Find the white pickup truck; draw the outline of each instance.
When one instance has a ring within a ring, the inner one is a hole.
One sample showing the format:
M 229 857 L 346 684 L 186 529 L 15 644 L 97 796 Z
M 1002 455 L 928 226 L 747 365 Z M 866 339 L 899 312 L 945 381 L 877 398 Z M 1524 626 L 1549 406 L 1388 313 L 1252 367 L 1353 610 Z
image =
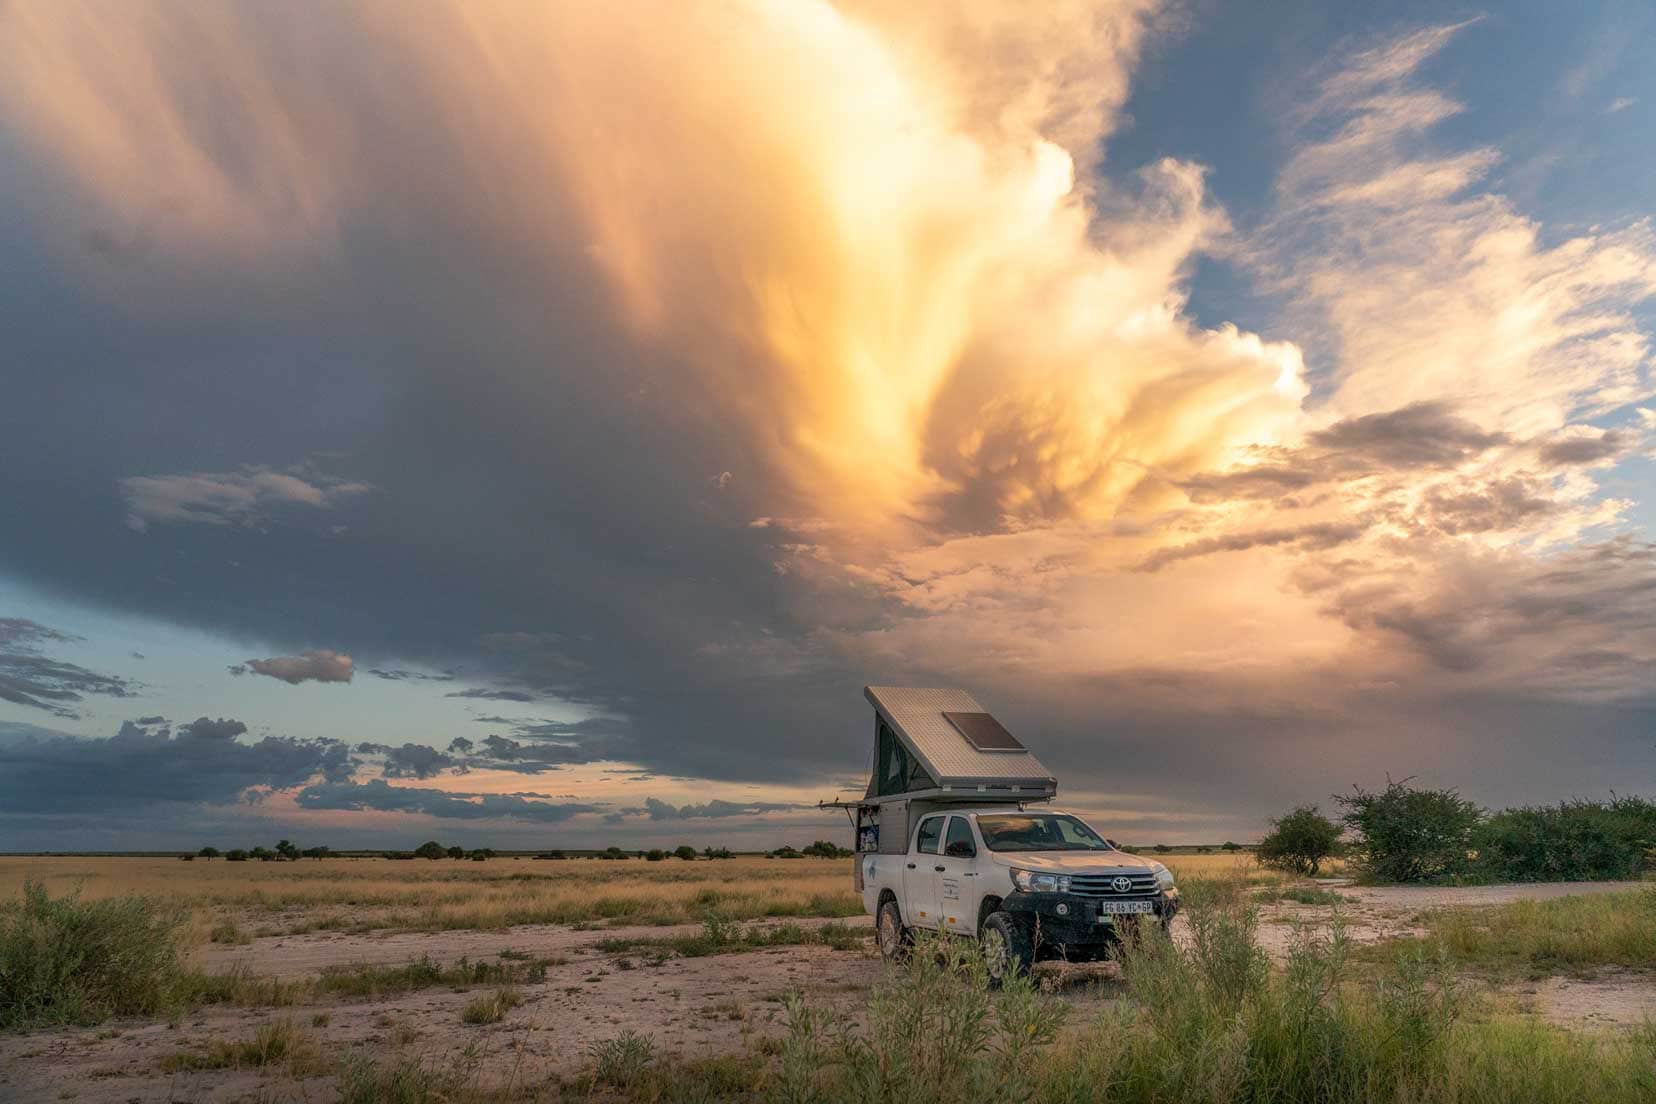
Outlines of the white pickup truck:
M 1142 916 L 1169 924 L 1178 907 L 1179 893 L 1165 865 L 1124 852 L 1074 814 L 1049 809 L 1031 810 L 1016 804 L 945 806 L 917 817 L 905 853 L 859 853 L 858 883 L 867 911 L 875 917 L 879 948 L 890 959 L 903 955 L 917 927 L 981 938 L 991 978 L 997 982 L 1044 957 L 1086 961 L 1103 957 Z

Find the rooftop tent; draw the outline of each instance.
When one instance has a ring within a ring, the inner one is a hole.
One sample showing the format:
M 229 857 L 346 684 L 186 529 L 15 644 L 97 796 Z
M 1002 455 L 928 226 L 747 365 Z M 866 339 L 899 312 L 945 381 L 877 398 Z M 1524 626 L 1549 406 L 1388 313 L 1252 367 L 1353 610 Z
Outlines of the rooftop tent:
M 999 798 L 1017 800 L 1044 800 L 1056 794 L 1055 777 L 1010 733 L 964 690 L 891 687 L 865 687 L 865 695 L 875 709 L 875 762 L 864 801 L 871 804 L 918 798 L 935 800 Z

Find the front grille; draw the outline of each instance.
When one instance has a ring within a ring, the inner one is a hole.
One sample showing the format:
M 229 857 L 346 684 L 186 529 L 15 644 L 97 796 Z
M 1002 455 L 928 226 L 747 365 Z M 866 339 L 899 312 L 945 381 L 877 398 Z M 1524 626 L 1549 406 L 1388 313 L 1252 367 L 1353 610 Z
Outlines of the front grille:
M 1155 895 L 1160 891 L 1154 873 L 1137 870 L 1123 870 L 1115 873 L 1072 875 L 1070 879 L 1071 893 L 1086 897 L 1125 899 Z M 1126 877 L 1130 884 L 1126 890 L 1116 889 L 1115 880 L 1119 877 Z

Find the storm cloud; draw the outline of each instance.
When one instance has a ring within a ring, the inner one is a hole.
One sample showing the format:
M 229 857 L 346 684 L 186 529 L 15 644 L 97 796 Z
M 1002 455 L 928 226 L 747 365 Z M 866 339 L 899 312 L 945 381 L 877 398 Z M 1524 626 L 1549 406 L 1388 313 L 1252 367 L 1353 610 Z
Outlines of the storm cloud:
M 350 771 L 346 746 L 333 741 L 266 737 L 254 743 L 243 743 L 233 738 L 247 730 L 241 721 L 203 718 L 172 731 L 128 721 L 109 739 L 86 739 L 65 735 L 8 737 L 0 731 L 0 809 L 9 814 L 113 813 L 188 803 L 232 803 L 254 787 L 289 789 L 319 776 L 341 777 Z
M 1076 790 L 1153 792 L 1167 803 L 1256 816 L 1291 774 L 1319 791 L 1429 762 L 1450 773 L 1476 761 L 1497 729 L 1513 766 L 1482 775 L 1515 793 L 1613 782 L 1647 730 L 1655 565 L 1599 479 L 1644 440 L 1631 409 L 1650 398 L 1640 306 L 1656 286 L 1649 227 L 1559 235 L 1491 189 L 1495 151 L 1455 148 L 1437 127 L 1460 109 L 1422 73 L 1459 28 L 1413 30 L 1294 77 L 1284 163 L 1252 223 L 1219 208 L 1203 166 L 1159 156 L 1139 167 L 1105 162 L 1161 4 L 1010 5 L 979 25 L 949 5 L 482 6 L 378 3 L 261 11 L 133 3 L 102 10 L 24 1 L 0 9 L 0 113 L 14 203 L 0 211 L 0 311 L 8 320 L 7 401 L 0 405 L 0 497 L 26 519 L 0 542 L 0 572 L 40 592 L 221 641 L 223 664 L 296 686 L 373 674 L 347 692 L 238 688 L 406 711 L 369 753 L 388 779 L 346 776 L 346 745 L 227 733 L 228 719 L 134 726 L 112 741 L 35 740 L 35 781 L 63 791 L 70 767 L 129 806 L 143 785 L 221 802 L 252 786 L 298 789 L 298 807 L 543 823 L 610 806 L 464 791 L 463 770 L 533 775 L 614 760 L 707 784 L 817 785 L 867 763 L 866 682 L 968 683 Z M 139 688 L 60 658 L 70 641 L 30 622 L 0 622 L 0 699 L 64 716 Z M 1289 305 L 1252 332 L 1188 311 L 1191 273 L 1217 254 Z M 478 717 L 496 735 L 465 742 L 421 713 L 461 673 L 455 701 L 535 702 L 534 718 Z M 658 822 L 790 810 L 696 793 L 641 807 Z M 1582 733 L 1568 763 L 1555 763 L 1558 733 Z
M 602 811 L 600 806 L 576 802 L 559 803 L 542 800 L 536 794 L 474 794 L 439 789 L 393 786 L 381 779 L 364 782 L 329 782 L 312 785 L 298 791 L 296 801 L 300 807 L 313 810 L 367 810 L 416 813 L 439 818 L 467 820 L 512 820 L 539 823 L 559 823 L 581 814 Z

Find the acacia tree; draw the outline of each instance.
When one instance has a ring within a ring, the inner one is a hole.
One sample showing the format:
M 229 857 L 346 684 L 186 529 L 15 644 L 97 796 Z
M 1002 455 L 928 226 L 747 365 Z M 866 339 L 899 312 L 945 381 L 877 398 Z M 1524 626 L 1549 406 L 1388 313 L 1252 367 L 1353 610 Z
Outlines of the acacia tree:
M 1385 790 L 1374 794 L 1354 785 L 1352 794 L 1335 797 L 1343 809 L 1342 820 L 1358 839 L 1361 867 L 1370 877 L 1384 881 L 1408 882 L 1450 878 L 1468 868 L 1472 834 L 1483 819 L 1483 810 L 1451 789 L 1439 790 L 1414 789 L 1405 780 L 1389 781 Z
M 438 842 L 433 840 L 421 844 L 413 853 L 415 857 L 433 860 L 441 859 L 447 856 L 447 850 Z
M 1272 821 L 1273 830 L 1260 841 L 1257 848 L 1258 859 L 1265 865 L 1306 876 L 1316 876 L 1324 860 L 1337 852 L 1341 830 L 1340 826 L 1321 814 L 1316 805 L 1301 805 L 1282 817 Z

